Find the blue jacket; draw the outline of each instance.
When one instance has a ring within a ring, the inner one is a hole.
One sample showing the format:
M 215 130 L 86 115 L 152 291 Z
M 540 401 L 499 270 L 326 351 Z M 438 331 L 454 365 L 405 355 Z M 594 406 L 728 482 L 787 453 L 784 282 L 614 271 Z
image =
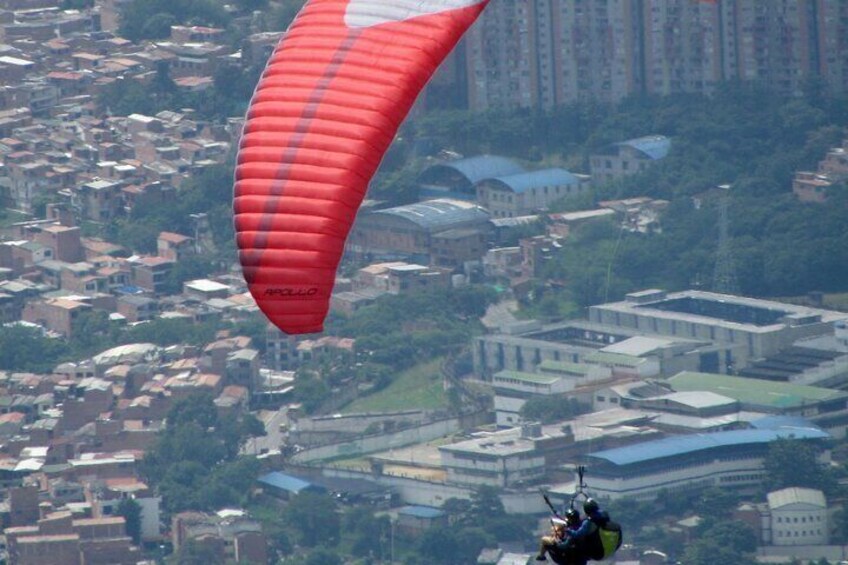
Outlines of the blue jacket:
M 579 540 L 588 536 L 597 531 L 599 525 L 605 524 L 610 519 L 608 514 L 604 510 L 599 510 L 589 515 L 583 520 L 579 528 L 575 529 L 567 529 L 568 537 L 575 540 Z
M 586 558 L 597 560 L 604 558 L 604 547 L 599 532 L 600 527 L 606 524 L 610 519 L 608 514 L 602 509 L 587 516 L 582 522 L 579 528 L 567 529 L 567 534 L 559 547 L 562 550 L 573 548 Z

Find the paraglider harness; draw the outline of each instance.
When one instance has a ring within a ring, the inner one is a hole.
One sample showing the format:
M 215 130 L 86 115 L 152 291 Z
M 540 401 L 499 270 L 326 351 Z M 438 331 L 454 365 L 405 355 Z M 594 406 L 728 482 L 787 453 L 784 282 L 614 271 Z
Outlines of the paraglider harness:
M 586 557 L 595 560 L 603 560 L 611 558 L 621 546 L 623 539 L 623 534 L 620 524 L 608 519 L 601 522 L 594 522 L 598 529 L 597 534 L 600 540 L 599 551 L 595 551 Z M 578 484 L 575 494 L 570 498 L 569 508 L 575 511 L 575 502 L 582 497 L 584 501 L 590 499 L 585 490 L 588 485 L 584 482 L 585 466 L 580 465 L 578 469 Z M 546 493 L 542 491 L 541 493 L 545 502 L 552 512 L 551 525 L 566 524 L 565 520 L 556 509 Z M 592 520 L 588 515 L 585 519 Z M 558 562 L 557 556 L 552 556 Z

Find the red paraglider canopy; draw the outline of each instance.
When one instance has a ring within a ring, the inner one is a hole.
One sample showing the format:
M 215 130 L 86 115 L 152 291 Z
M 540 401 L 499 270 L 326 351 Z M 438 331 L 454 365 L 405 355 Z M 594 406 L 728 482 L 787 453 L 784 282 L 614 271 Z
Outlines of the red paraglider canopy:
M 287 334 L 321 332 L 345 241 L 368 185 L 397 130 L 426 82 L 487 4 L 489 0 L 309 0 L 279 44 L 256 89 L 247 114 L 236 167 L 234 203 L 235 223 L 241 264 L 252 295 L 269 319 Z

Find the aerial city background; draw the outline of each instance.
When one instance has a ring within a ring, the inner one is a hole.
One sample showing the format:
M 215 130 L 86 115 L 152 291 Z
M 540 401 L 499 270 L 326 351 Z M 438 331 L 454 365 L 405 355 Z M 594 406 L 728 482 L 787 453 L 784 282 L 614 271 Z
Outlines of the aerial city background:
M 239 262 L 233 225 L 234 168 L 248 104 L 267 61 L 304 1 L 289 0 L 0 0 L 0 559 L 11 565 L 171 564 L 410 565 L 523 565 L 532 561 L 550 520 L 541 489 L 562 509 L 581 488 L 576 468 L 586 465 L 585 490 L 623 526 L 625 543 L 614 564 L 848 563 L 848 2 L 841 0 L 492 0 L 420 95 L 372 181 L 344 248 L 323 333 L 290 336 L 269 323 L 250 294 Z

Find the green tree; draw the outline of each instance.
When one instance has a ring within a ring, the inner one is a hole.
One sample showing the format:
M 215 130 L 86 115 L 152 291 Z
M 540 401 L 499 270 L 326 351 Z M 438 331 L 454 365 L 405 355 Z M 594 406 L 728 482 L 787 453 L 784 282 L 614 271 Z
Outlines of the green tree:
M 740 499 L 736 494 L 727 490 L 718 488 L 711 488 L 702 491 L 695 504 L 695 510 L 702 520 L 699 526 L 699 530 L 704 532 L 710 529 L 719 522 L 724 521 L 728 513 L 732 512 L 739 505 Z
M 165 511 L 171 513 L 189 509 L 200 510 L 211 510 L 230 505 L 245 505 L 250 492 L 250 487 L 260 471 L 258 460 L 252 457 L 238 457 L 239 448 L 250 434 L 264 432 L 264 427 L 255 425 L 250 416 L 219 418 L 211 394 L 192 395 L 177 402 L 168 413 L 166 427 L 152 448 L 146 452 L 140 466 L 141 473 L 155 486 L 163 497 Z
M 384 537 L 391 527 L 388 516 L 376 517 L 369 508 L 354 508 L 345 513 L 343 520 L 344 531 L 354 539 L 351 548 L 351 553 L 356 556 L 366 556 L 370 554 L 378 554 Z
M 442 505 L 441 509 L 447 513 L 451 525 L 466 526 L 474 523 L 474 518 L 472 510 L 472 500 L 455 498 L 450 498 Z
M 130 250 L 140 253 L 155 253 L 157 250 L 157 239 L 162 230 L 158 222 L 141 222 L 131 219 L 122 218 L 114 221 L 107 229 L 105 234 L 108 239 Z
M 121 516 L 125 519 L 127 535 L 132 539 L 134 544 L 138 545 L 141 540 L 142 510 L 139 504 L 134 499 L 125 498 L 117 505 L 116 514 Z
M 181 293 L 185 282 L 206 277 L 215 270 L 215 267 L 209 259 L 205 257 L 197 255 L 190 255 L 180 259 L 174 266 L 168 274 L 162 291 L 167 294 L 177 294 Z
M 207 429 L 216 425 L 218 421 L 218 416 L 217 409 L 213 401 L 213 396 L 209 393 L 198 393 L 178 400 L 173 404 L 166 417 L 169 429 L 175 430 L 185 425 L 196 424 L 203 429 Z
M 332 545 L 338 541 L 341 522 L 334 500 L 327 495 L 308 492 L 303 492 L 294 497 L 284 511 L 287 522 L 298 532 L 300 545 L 311 547 Z
M 471 502 L 472 513 L 477 516 L 482 520 L 506 515 L 506 513 L 497 488 L 486 485 L 482 485 L 476 489 L 472 495 Z
M 531 398 L 523 405 L 520 414 L 523 419 L 528 420 L 534 420 L 547 424 L 572 418 L 587 411 L 587 407 L 575 399 L 556 395 L 549 396 L 539 396 Z
M 848 540 L 848 511 L 843 507 L 834 513 L 833 522 L 833 529 L 834 534 L 831 541 L 834 543 L 845 544 Z
M 459 543 L 453 530 L 443 527 L 435 527 L 427 530 L 420 536 L 417 546 L 417 552 L 422 555 L 426 555 L 431 563 L 450 565 L 458 563 L 457 556 L 460 550 Z
M 178 19 L 171 13 L 160 12 L 152 15 L 142 25 L 139 32 L 140 38 L 151 39 L 164 39 L 168 37 L 172 26 L 178 25 Z
M 638 532 L 650 522 L 656 511 L 658 502 L 650 501 L 651 502 L 627 498 L 608 502 L 606 509 L 615 520 L 628 530 L 634 532 Z
M 296 373 L 294 395 L 294 399 L 298 402 L 302 403 L 304 410 L 309 414 L 314 413 L 329 396 L 329 387 L 319 378 L 309 373 L 301 371 Z
M 499 540 L 496 533 L 482 527 L 466 527 L 457 531 L 455 537 L 457 549 L 457 553 L 454 558 L 456 562 L 461 563 L 473 564 L 477 562 L 477 557 L 484 548 L 489 547 L 497 547 Z M 501 538 L 505 541 L 509 541 L 515 538 Z
M 77 357 L 86 357 L 97 351 L 102 351 L 114 344 L 115 340 L 107 313 L 102 310 L 88 310 L 80 312 L 72 322 L 72 332 L 73 338 L 71 343 Z
M 260 10 L 265 10 L 268 6 L 268 0 L 235 0 L 235 4 L 241 12 L 245 12 L 249 13 Z
M 764 487 L 768 492 L 794 486 L 810 488 L 822 490 L 829 494 L 834 492 L 836 485 L 835 479 L 829 469 L 817 459 L 821 449 L 808 441 L 781 438 L 770 443 L 768 453 L 764 462 L 767 478 Z
M 22 371 L 38 373 L 49 373 L 69 351 L 67 343 L 63 340 L 45 337 L 39 328 L 15 326 L 0 327 L 0 370 L 11 371 Z
M 303 5 L 305 0 L 284 0 L 281 2 L 277 2 L 269 14 L 269 31 L 282 31 L 288 28 Z
M 114 115 L 128 115 L 133 113 L 150 114 L 155 113 L 156 108 L 153 100 L 142 83 L 137 80 L 128 78 L 119 78 L 98 91 L 97 102 L 100 109 Z
M 756 535 L 746 523 L 739 521 L 726 521 L 717 524 L 702 533 L 699 539 L 687 547 L 682 562 L 694 565 L 711 565 L 717 563 L 733 565 L 754 565 L 755 561 L 753 555 L 756 549 Z
M 330 549 L 322 547 L 320 547 L 311 551 L 304 562 L 304 565 L 342 565 L 344 562 L 338 553 Z
M 222 4 L 213 0 L 136 0 L 122 5 L 122 10 L 120 16 L 120 35 L 134 41 L 139 41 L 143 39 L 160 39 L 166 37 L 170 32 L 170 25 L 192 23 L 197 25 L 224 26 L 228 23 L 229 17 Z

